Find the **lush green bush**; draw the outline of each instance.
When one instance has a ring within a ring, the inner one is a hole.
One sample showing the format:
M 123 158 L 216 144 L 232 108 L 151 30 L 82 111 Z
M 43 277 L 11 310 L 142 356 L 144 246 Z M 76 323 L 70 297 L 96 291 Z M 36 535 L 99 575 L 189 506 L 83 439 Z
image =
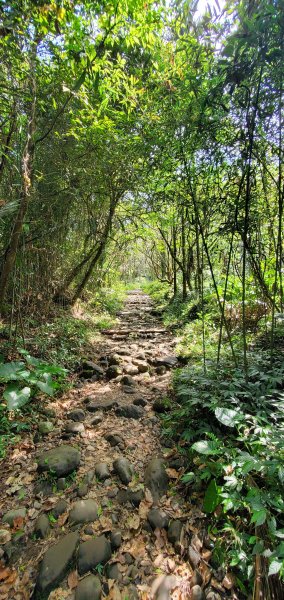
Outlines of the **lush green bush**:
M 212 515 L 211 530 L 218 540 L 215 550 L 216 563 L 228 563 L 237 570 L 238 583 L 243 592 L 247 593 L 252 577 L 255 555 L 260 554 L 269 560 L 269 575 L 279 572 L 284 576 L 284 533 L 283 512 L 284 508 L 283 427 L 283 398 L 284 364 L 279 355 L 275 356 L 272 363 L 268 354 L 256 352 L 249 356 L 250 365 L 247 382 L 242 371 L 225 362 L 217 368 L 214 364 L 208 365 L 206 374 L 201 367 L 192 366 L 176 372 L 174 384 L 178 404 L 164 418 L 165 433 L 172 436 L 181 443 L 188 459 L 188 473 L 184 475 L 184 483 L 205 489 L 203 504 L 204 511 Z

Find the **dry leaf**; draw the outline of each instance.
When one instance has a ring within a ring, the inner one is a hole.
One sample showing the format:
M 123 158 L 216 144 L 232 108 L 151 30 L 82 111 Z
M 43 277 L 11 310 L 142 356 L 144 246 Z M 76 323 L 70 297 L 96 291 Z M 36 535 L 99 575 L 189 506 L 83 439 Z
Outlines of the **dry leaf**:
M 224 578 L 222 582 L 222 586 L 227 589 L 230 590 L 234 585 L 234 577 L 232 574 L 228 573 L 227 573 Z
M 24 525 L 24 518 L 20 516 L 16 517 L 15 517 L 13 521 L 13 526 L 14 530 L 18 530 L 23 529 Z
M 221 584 L 213 577 L 212 576 L 211 583 L 212 587 L 218 591 L 223 592 L 225 591 Z
M 68 585 L 71 590 L 72 590 L 77 587 L 78 583 L 78 574 L 76 570 L 75 570 L 71 572 L 68 577 Z
M 68 516 L 69 516 L 67 512 L 62 514 L 58 517 L 57 522 L 58 527 L 62 527 L 66 522 L 68 520 Z
M 166 472 L 168 475 L 170 479 L 178 479 L 180 476 L 179 472 L 172 468 L 168 468 L 167 467 Z
M 140 524 L 140 520 L 139 515 L 135 514 L 128 518 L 125 525 L 131 529 L 137 530 L 139 528 Z

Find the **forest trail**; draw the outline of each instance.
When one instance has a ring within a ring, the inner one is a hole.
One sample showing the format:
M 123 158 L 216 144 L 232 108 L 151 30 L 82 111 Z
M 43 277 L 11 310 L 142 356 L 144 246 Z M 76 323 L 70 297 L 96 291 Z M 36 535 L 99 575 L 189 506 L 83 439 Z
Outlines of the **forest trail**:
M 162 401 L 168 392 L 172 368 L 178 363 L 173 351 L 176 342 L 160 322 L 148 296 L 137 290 L 129 293 L 115 329 L 106 331 L 98 354 L 84 364 L 80 382 L 62 398 L 55 400 L 42 410 L 42 421 L 37 425 L 41 432 L 23 439 L 7 458 L 2 475 L 1 495 L 3 515 L 0 536 L 6 543 L 2 548 L 9 557 L 8 568 L 11 572 L 1 589 L 0 599 L 80 600 L 106 598 L 118 600 L 155 599 L 197 600 L 204 597 L 199 584 L 206 585 L 211 577 L 208 562 L 211 554 L 201 533 L 203 513 L 178 493 L 178 481 L 183 472 L 182 460 L 173 449 L 163 447 L 160 421 L 156 414 L 163 411 Z M 222 598 L 211 589 L 205 598 Z

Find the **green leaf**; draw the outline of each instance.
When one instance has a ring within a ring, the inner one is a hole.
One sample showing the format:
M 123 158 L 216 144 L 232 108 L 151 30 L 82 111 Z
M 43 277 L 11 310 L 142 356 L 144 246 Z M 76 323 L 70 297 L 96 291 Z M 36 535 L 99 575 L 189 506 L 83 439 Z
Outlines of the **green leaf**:
M 181 480 L 185 483 L 189 483 L 193 482 L 195 478 L 195 474 L 192 472 L 191 472 L 184 474 L 181 478 Z
M 0 365 L 0 378 L 6 380 L 4 381 L 16 380 L 21 378 L 24 371 L 24 363 L 20 361 L 14 361 L 16 362 L 12 362 L 1 364 Z
M 256 511 L 254 512 L 251 519 L 251 523 L 255 523 L 256 526 L 259 526 L 265 523 L 267 516 L 267 511 L 264 509 L 260 509 L 262 510 Z
M 219 422 L 220 422 L 224 425 L 229 427 L 233 427 L 241 420 L 242 414 L 234 410 L 226 408 L 219 407 L 215 409 L 215 415 Z
M 269 576 L 277 574 L 280 570 L 284 562 L 277 559 L 273 559 L 271 563 L 270 562 L 269 570 L 268 574 Z
M 54 388 L 51 380 L 49 379 L 48 378 L 45 382 L 37 380 L 36 383 L 37 387 L 44 393 L 50 396 L 53 396 L 54 392 Z
M 30 399 L 31 393 L 31 388 L 29 387 L 20 388 L 15 384 L 9 384 L 3 394 L 3 396 L 7 402 L 7 406 L 8 410 L 15 410 L 28 403 Z
M 215 508 L 218 506 L 220 498 L 219 497 L 219 493 L 217 485 L 215 479 L 212 479 L 209 484 L 205 493 L 204 501 L 204 505 L 203 505 L 205 513 L 210 513 L 214 512 Z
M 203 441 L 199 441 L 194 443 L 191 448 L 199 453 L 206 455 L 211 455 L 218 454 L 220 451 L 219 445 L 214 441 L 210 441 L 204 440 Z

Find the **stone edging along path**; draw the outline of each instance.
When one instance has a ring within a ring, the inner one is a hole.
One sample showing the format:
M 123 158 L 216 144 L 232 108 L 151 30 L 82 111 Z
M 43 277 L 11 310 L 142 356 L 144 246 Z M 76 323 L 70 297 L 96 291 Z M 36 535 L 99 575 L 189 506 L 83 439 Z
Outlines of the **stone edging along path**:
M 138 290 L 129 293 L 124 309 L 120 313 L 117 328 L 105 333 L 102 354 L 82 363 L 78 385 L 64 397 L 43 408 L 36 435 L 32 439 L 27 435 L 6 459 L 1 477 L 2 516 L 0 530 L 0 600 L 98 600 L 102 598 L 117 600 L 187 600 L 219 600 L 230 597 L 235 599 L 230 582 L 226 585 L 224 574 L 210 569 L 211 542 L 205 532 L 203 512 L 178 492 L 178 481 L 183 472 L 183 462 L 174 449 L 163 448 L 158 413 L 164 410 L 163 401 L 170 383 L 171 369 L 177 365 L 177 358 L 173 355 L 174 340 L 159 322 L 149 298 Z

